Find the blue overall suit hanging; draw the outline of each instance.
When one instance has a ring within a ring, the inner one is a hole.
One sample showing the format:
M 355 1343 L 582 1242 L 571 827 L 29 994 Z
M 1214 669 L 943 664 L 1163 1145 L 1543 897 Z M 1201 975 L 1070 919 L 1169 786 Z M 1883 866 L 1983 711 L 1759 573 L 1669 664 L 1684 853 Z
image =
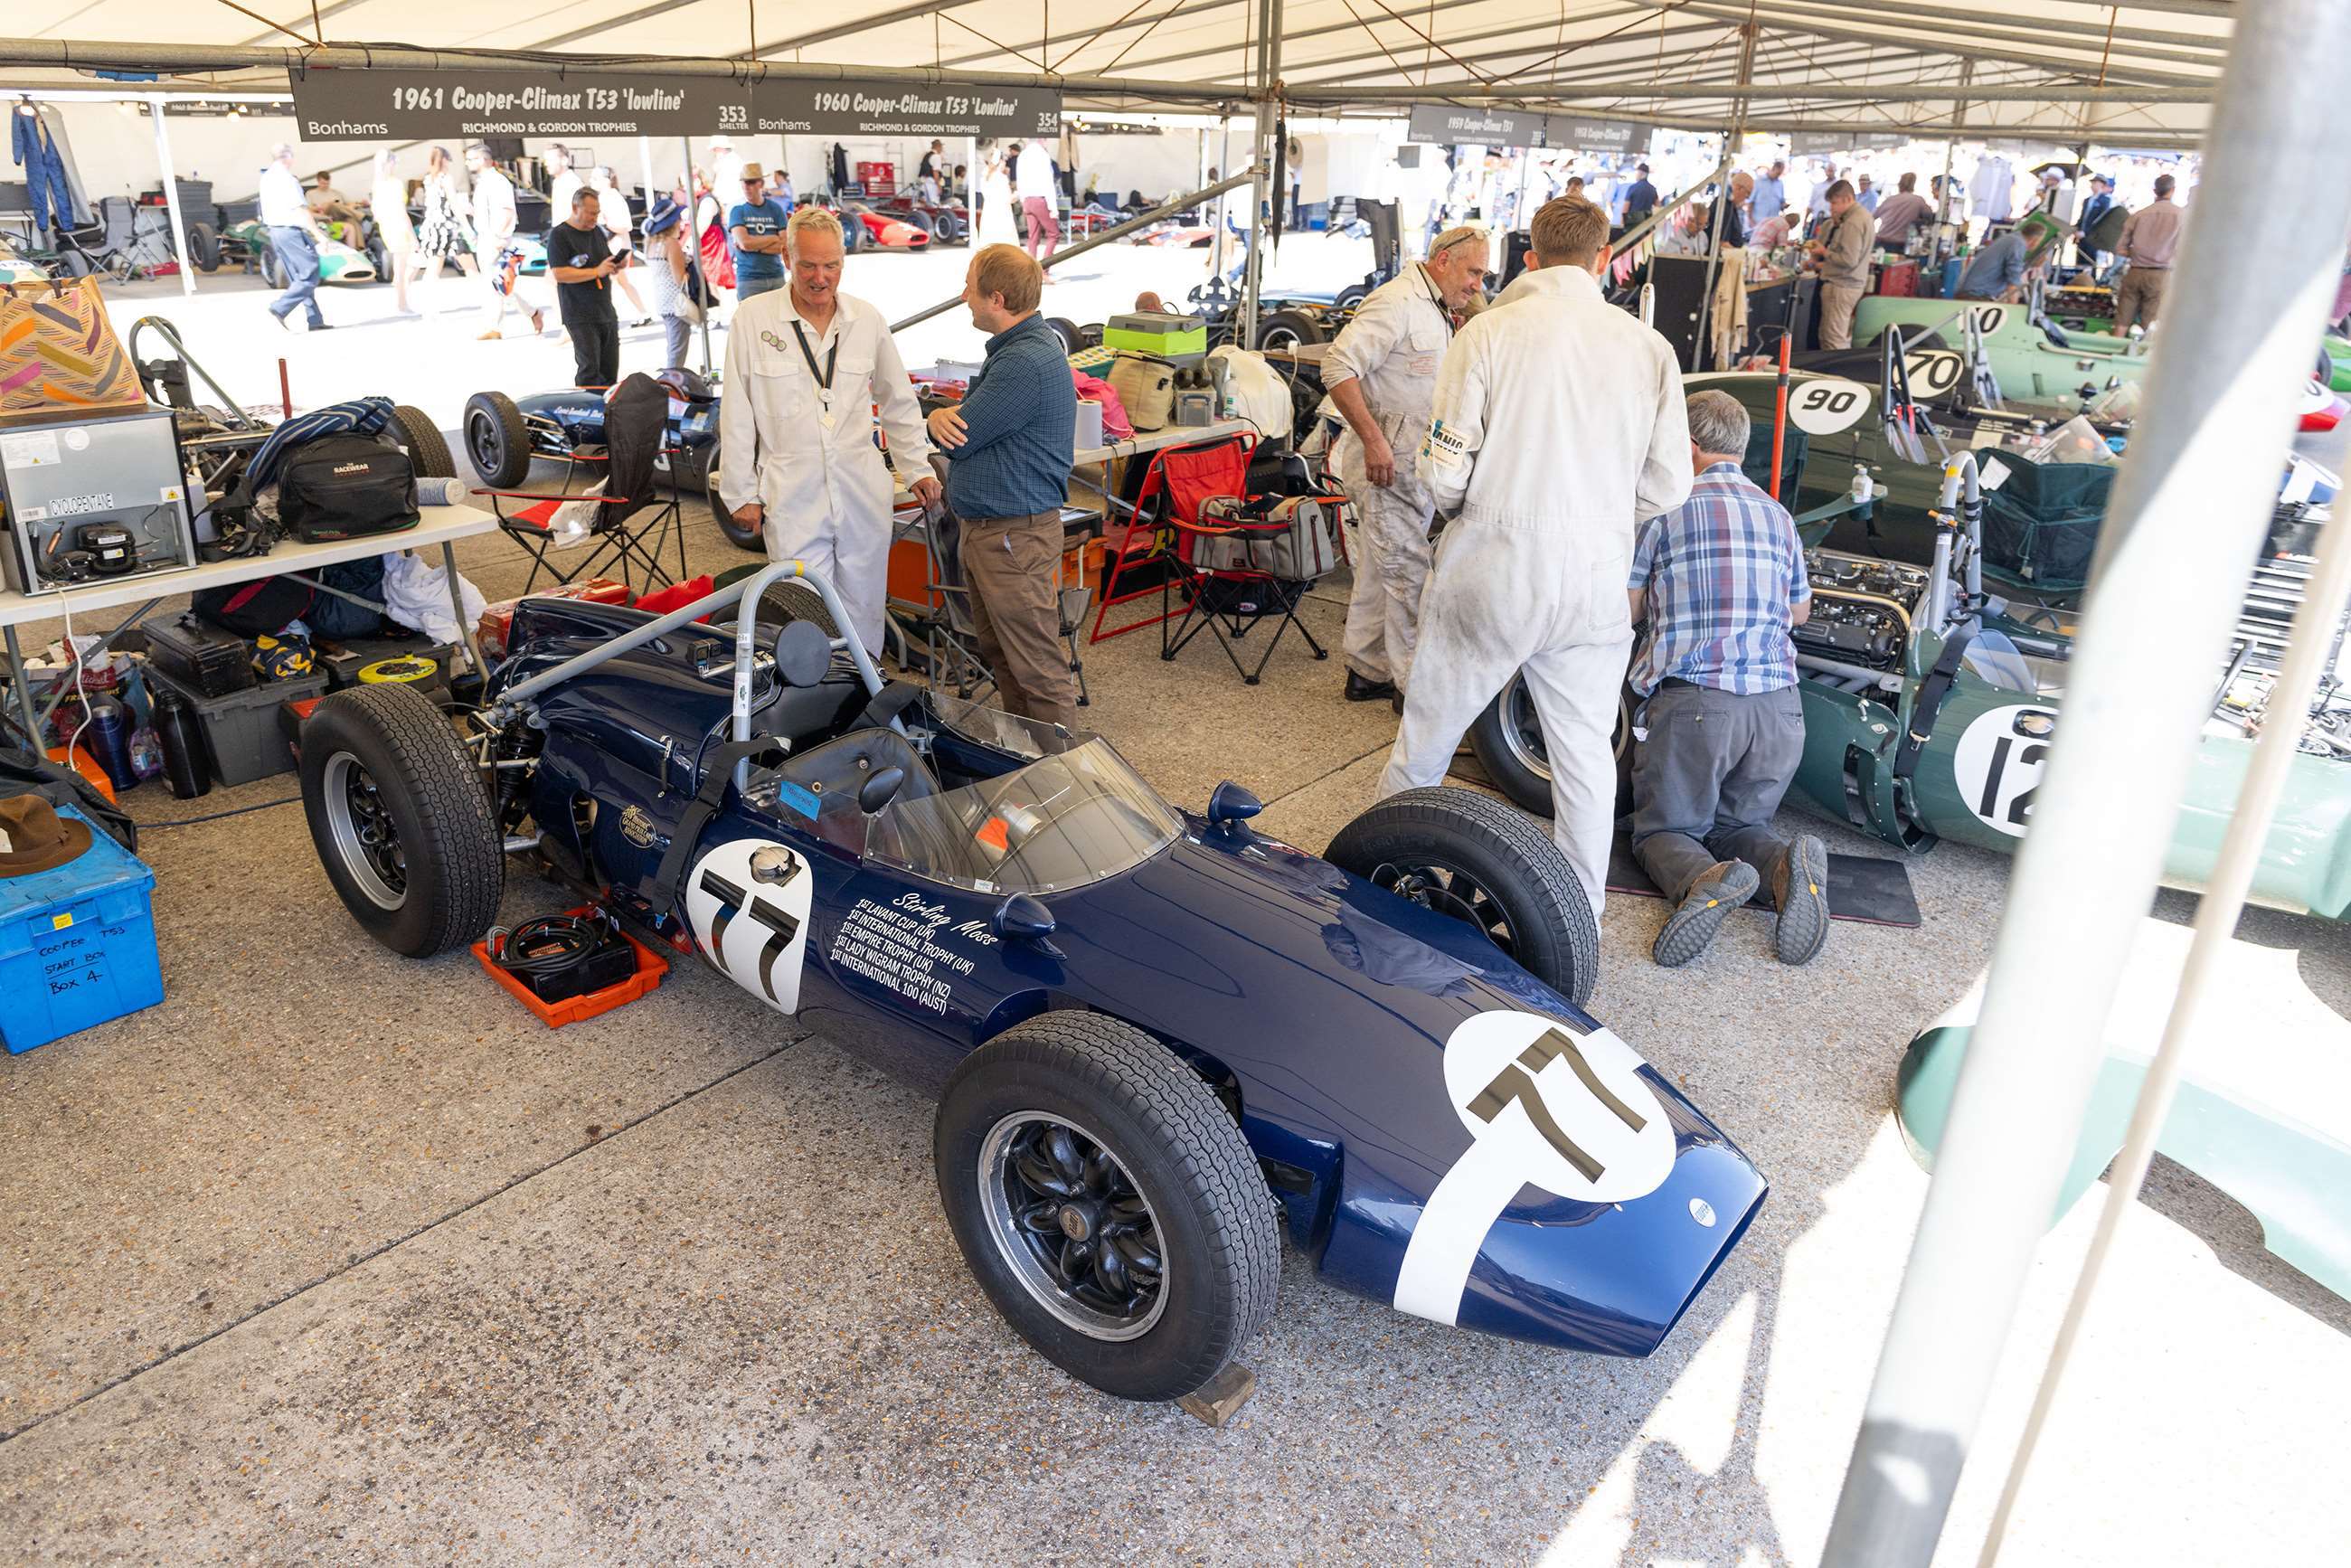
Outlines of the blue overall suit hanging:
M 13 162 L 25 167 L 30 209 L 36 227 L 44 231 L 64 231 L 75 226 L 75 207 L 60 152 L 29 101 L 21 99 L 10 113 Z

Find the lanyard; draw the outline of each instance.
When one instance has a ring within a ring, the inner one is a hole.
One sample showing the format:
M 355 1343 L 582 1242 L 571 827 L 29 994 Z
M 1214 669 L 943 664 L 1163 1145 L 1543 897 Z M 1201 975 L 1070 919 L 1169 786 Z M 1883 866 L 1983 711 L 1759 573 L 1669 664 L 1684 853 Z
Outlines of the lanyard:
M 1423 263 L 1419 275 L 1424 286 L 1428 291 L 1427 298 L 1436 307 L 1447 332 L 1448 340 L 1457 329 L 1453 313 L 1445 301 L 1441 293 L 1428 275 Z
M 806 336 L 803 325 L 796 317 L 792 323 L 799 347 L 827 406 L 830 405 L 831 389 L 840 344 L 840 338 L 837 334 L 820 371 Z

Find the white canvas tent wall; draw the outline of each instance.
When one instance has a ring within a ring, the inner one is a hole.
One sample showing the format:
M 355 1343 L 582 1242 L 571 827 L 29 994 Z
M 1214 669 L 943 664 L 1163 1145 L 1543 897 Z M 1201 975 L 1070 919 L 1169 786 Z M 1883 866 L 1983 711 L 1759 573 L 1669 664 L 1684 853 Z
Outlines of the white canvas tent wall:
M 1377 0 L 1290 0 L 1280 9 L 1284 87 L 1290 101 L 1364 113 L 1424 99 L 1552 105 L 1696 128 L 1720 128 L 1734 111 L 1739 26 L 1751 18 L 1760 29 L 1747 104 L 1751 129 L 1907 130 L 2166 146 L 2189 144 L 2200 131 L 2236 7 L 2226 0 L 2145 0 L 2114 8 L 2077 0 L 1991 0 L 1889 8 L 1864 0 L 1430 0 L 1403 11 Z M 807 10 L 731 0 L 580 0 L 534 18 L 455 0 L 277 0 L 246 11 L 215 0 L 63 0 L 13 8 L 0 48 L 0 80 L 9 85 L 90 85 L 68 62 L 101 65 L 125 49 L 167 45 L 297 52 L 205 61 L 187 53 L 166 88 L 273 85 L 304 45 L 358 43 L 565 55 L 737 57 L 785 65 L 909 68 L 1119 79 L 1122 91 L 1071 84 L 1071 109 L 1245 103 L 1259 8 L 1249 0 L 850 0 L 817 24 Z

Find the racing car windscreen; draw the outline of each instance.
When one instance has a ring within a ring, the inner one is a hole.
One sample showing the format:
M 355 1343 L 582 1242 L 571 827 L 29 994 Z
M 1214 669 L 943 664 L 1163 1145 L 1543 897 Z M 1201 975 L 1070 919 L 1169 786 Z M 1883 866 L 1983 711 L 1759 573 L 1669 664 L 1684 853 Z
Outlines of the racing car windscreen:
M 925 878 L 988 892 L 1054 892 L 1097 882 L 1132 868 L 1170 844 L 1182 827 L 1179 816 L 1104 741 L 1095 738 L 1006 774 L 939 793 L 902 795 L 872 821 L 865 850 L 869 859 L 903 867 Z
M 934 688 L 923 699 L 940 723 L 960 736 L 1010 755 L 1034 759 L 1067 751 L 1082 743 L 1096 738 L 1094 732 L 1052 725 L 1009 714 Z

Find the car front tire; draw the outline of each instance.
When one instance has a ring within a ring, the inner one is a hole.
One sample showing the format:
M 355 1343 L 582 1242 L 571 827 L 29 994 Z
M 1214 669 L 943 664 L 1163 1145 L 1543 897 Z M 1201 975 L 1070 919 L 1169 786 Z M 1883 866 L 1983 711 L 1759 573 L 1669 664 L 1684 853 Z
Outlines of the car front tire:
M 1100 1014 L 1059 1010 L 1015 1026 L 968 1056 L 950 1079 L 936 1114 L 934 1157 L 946 1218 L 969 1268 L 999 1313 L 1038 1352 L 1071 1375 L 1118 1398 L 1170 1400 L 1200 1388 L 1228 1364 L 1272 1312 L 1280 1273 L 1279 1240 L 1270 1195 L 1238 1124 L 1206 1082 L 1148 1033 Z
M 1484 933 L 1502 954 L 1580 1008 L 1588 1000 L 1597 977 L 1599 939 L 1596 918 L 1579 878 L 1550 835 L 1512 807 L 1468 789 L 1439 787 L 1408 790 L 1380 800 L 1340 830 L 1324 854 L 1331 864 Z
M 467 401 L 463 415 L 462 433 L 469 461 L 485 486 L 496 490 L 515 488 L 528 477 L 533 456 L 529 428 L 517 404 L 502 392 L 479 392 Z
M 430 957 L 476 940 L 496 920 L 503 894 L 504 844 L 473 761 L 434 703 L 406 685 L 351 686 L 324 698 L 302 727 L 300 776 L 303 803 L 313 841 L 329 881 L 357 922 L 381 945 L 411 957 Z

